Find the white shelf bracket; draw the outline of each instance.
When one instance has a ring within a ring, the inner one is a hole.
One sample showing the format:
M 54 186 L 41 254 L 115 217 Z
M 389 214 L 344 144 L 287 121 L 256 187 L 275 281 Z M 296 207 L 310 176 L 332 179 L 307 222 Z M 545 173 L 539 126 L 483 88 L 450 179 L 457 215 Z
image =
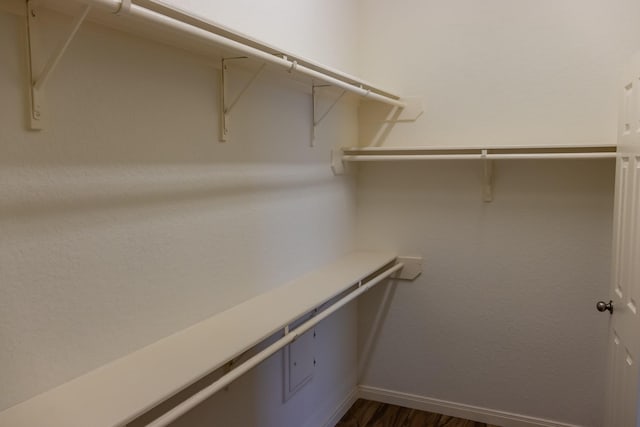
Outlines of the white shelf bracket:
M 487 159 L 488 150 L 483 148 L 482 152 L 483 166 L 483 201 L 488 203 L 493 201 L 493 191 L 494 169 L 493 160 Z
M 228 69 L 227 62 L 230 61 L 243 59 L 247 59 L 247 57 L 234 57 L 230 58 L 221 58 L 220 87 L 219 93 L 220 99 L 220 139 L 219 137 L 220 142 L 227 142 L 229 132 L 228 119 L 231 112 L 241 98 L 246 92 L 255 82 L 259 76 L 264 70 L 267 63 L 263 63 L 259 69 L 254 73 L 245 85 L 239 92 L 233 101 L 227 104 L 226 97 L 227 99 L 226 76 Z
M 397 262 L 403 264 L 403 268 L 392 276 L 393 278 L 401 280 L 407 280 L 411 281 L 416 279 L 423 271 L 423 258 L 419 256 L 401 256 L 397 258 Z
M 423 102 L 421 97 L 405 97 L 401 100 L 406 104 L 404 108 L 396 107 L 394 111 L 390 114 L 390 118 L 385 120 L 386 123 L 406 123 L 415 122 L 424 112 Z
M 342 148 L 333 148 L 331 152 L 331 166 L 333 174 L 337 176 L 346 174 L 345 162 L 343 160 L 344 153 Z
M 311 146 L 312 148 L 315 144 L 317 128 L 342 98 L 346 94 L 346 90 L 343 90 L 340 95 L 339 95 L 319 118 L 317 118 L 317 104 L 316 100 L 317 96 L 317 89 L 324 87 L 330 87 L 330 85 L 312 85 L 312 106 L 313 122 L 312 131 Z
M 122 15 L 126 14 L 130 11 L 131 7 L 131 0 L 122 0 L 118 8 L 114 13 L 114 14 L 118 15 Z
M 31 129 L 36 130 L 42 129 L 43 111 L 43 93 L 48 80 L 66 51 L 92 7 L 87 4 L 82 10 L 80 14 L 75 17 L 73 21 L 69 32 L 59 45 L 49 57 L 45 65 L 38 74 L 35 69 L 36 63 L 43 54 L 39 52 L 35 45 L 36 34 L 39 24 L 37 0 L 27 0 L 26 5 L 27 27 L 27 48 L 29 89 L 30 119 L 29 121 Z

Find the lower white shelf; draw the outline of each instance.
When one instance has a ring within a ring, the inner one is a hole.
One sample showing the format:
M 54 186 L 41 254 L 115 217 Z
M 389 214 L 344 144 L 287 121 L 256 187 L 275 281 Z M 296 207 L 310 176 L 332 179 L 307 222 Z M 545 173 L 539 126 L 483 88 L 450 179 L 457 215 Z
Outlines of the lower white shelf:
M 390 253 L 354 252 L 325 267 L 252 299 L 88 373 L 58 387 L 8 409 L 0 413 L 0 427 L 110 427 L 123 426 L 172 396 L 284 328 L 301 316 L 337 296 L 386 267 L 386 276 L 402 267 L 395 264 L 396 256 Z M 374 282 L 382 279 L 383 273 L 370 280 Z

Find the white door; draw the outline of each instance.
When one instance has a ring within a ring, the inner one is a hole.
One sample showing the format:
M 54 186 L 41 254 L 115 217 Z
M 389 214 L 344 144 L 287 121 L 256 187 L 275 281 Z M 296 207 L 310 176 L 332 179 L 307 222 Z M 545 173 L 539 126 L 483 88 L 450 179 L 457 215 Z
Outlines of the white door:
M 618 136 L 618 151 L 616 171 L 616 193 L 615 197 L 613 277 L 611 293 L 612 309 L 609 338 L 608 386 L 606 400 L 606 427 L 629 427 L 640 426 L 640 418 L 638 414 L 640 346 L 640 268 L 640 55 L 635 55 L 624 75 L 624 82 L 621 92 L 621 100 Z M 609 308 L 601 304 L 597 309 Z

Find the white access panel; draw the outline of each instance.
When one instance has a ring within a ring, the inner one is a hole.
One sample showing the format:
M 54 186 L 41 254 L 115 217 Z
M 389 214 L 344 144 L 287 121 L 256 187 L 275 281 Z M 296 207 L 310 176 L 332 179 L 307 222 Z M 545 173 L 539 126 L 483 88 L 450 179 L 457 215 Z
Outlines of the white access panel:
M 317 364 L 315 347 L 317 334 L 316 329 L 312 329 L 298 338 L 284 349 L 284 400 L 286 401 L 309 382 L 312 380 L 316 364 Z

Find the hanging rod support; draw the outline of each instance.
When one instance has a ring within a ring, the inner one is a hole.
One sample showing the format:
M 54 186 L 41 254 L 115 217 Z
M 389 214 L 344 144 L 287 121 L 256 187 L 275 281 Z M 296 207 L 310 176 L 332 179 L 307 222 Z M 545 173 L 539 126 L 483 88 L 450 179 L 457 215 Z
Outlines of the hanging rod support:
M 122 15 L 126 14 L 130 11 L 131 7 L 131 0 L 122 0 L 118 8 L 114 13 L 114 14 L 118 15 Z
M 250 79 L 242 89 L 234 100 L 225 110 L 225 114 L 229 114 L 242 96 L 253 84 L 259 76 L 264 70 L 266 66 L 265 62 L 252 76 Z
M 62 42 L 51 56 L 40 74 L 34 82 L 33 87 L 38 90 L 43 90 L 51 74 L 55 69 L 82 24 L 86 18 L 91 8 L 90 4 L 85 6 L 81 12 L 73 21 L 70 31 Z M 30 13 L 29 16 L 33 22 L 36 20 L 36 15 Z M 32 29 L 33 25 L 30 25 L 30 29 Z
M 312 105 L 313 121 L 312 136 L 311 145 L 313 148 L 316 137 L 316 129 L 332 110 L 343 97 L 347 93 L 344 89 L 341 93 L 332 103 L 320 117 L 316 118 L 317 109 L 316 105 L 317 89 L 320 88 L 329 86 L 331 85 L 312 85 Z
M 70 31 L 51 55 L 40 73 L 36 74 L 35 67 L 35 58 L 37 54 L 37 50 L 34 45 L 38 22 L 38 11 L 34 0 L 29 0 L 26 2 L 27 14 L 27 46 L 28 68 L 30 87 L 30 125 L 31 129 L 42 129 L 43 92 L 48 80 L 71 43 L 88 14 L 91 9 L 91 4 L 85 5 L 80 14 L 75 17 L 72 23 Z
M 483 200 L 486 204 L 493 201 L 493 181 L 494 177 L 493 175 L 494 169 L 493 160 L 487 158 L 488 150 L 483 148 L 481 154 L 483 161 Z
M 219 94 L 220 92 L 220 141 L 224 143 L 227 139 L 229 130 L 228 127 L 228 118 L 232 110 L 244 94 L 255 82 L 259 76 L 264 70 L 267 64 L 263 63 L 260 67 L 251 77 L 232 102 L 228 106 L 226 102 L 227 93 L 226 84 L 227 62 L 235 60 L 247 59 L 247 57 L 233 57 L 229 58 L 222 58 L 221 63 L 221 69 L 220 73 L 221 77 Z

